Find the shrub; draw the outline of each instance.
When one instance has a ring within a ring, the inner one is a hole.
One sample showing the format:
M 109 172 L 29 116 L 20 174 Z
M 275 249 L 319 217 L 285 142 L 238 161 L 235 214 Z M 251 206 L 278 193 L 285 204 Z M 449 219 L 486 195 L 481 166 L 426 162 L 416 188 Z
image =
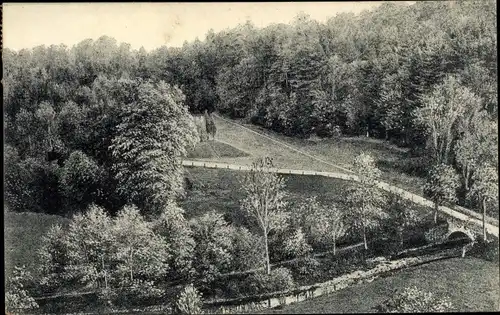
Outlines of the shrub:
M 269 274 L 262 272 L 257 272 L 248 277 L 245 287 L 247 292 L 251 295 L 283 291 L 289 290 L 293 288 L 295 284 L 293 279 L 292 274 L 289 269 L 282 267 L 270 271 L 272 272 Z
M 238 227 L 233 230 L 233 247 L 232 252 L 233 260 L 232 264 L 235 271 L 242 271 L 262 267 L 265 259 L 265 253 L 263 247 L 263 241 L 261 237 L 252 233 L 247 229 L 243 227 Z
M 201 306 L 202 308 L 202 300 L 201 295 L 192 284 L 188 284 L 180 294 L 176 303 L 176 308 L 180 314 L 202 314 Z
M 297 278 L 310 281 L 317 279 L 321 274 L 321 263 L 317 259 L 310 257 L 305 257 L 294 261 L 294 262 L 289 265 L 292 272 Z
M 116 293 L 112 293 L 107 297 L 111 299 L 113 305 L 128 306 L 149 305 L 154 304 L 156 300 L 160 298 L 164 295 L 164 291 L 160 288 L 156 287 L 153 281 L 145 281 L 136 279 L 128 286 L 123 287 L 117 290 Z
M 25 270 L 25 267 L 18 267 L 14 267 L 13 276 L 7 280 L 6 286 L 5 301 L 5 311 L 11 313 L 16 312 L 20 312 L 35 309 L 39 307 L 35 300 L 31 297 L 29 293 L 25 287 L 26 282 L 31 281 L 31 274 Z
M 421 312 L 446 312 L 452 310 L 452 305 L 447 297 L 439 298 L 432 294 L 422 291 L 415 287 L 409 287 L 411 288 L 406 288 L 400 293 L 396 294 L 376 307 L 377 311 L 387 313 L 387 312 L 396 313 L 400 312 L 404 313 Z
M 486 242 L 482 239 L 478 239 L 476 245 L 475 243 L 473 247 L 468 254 L 475 257 L 498 263 L 499 261 L 499 243 L 498 239 L 491 241 Z
M 312 251 L 312 247 L 308 243 L 304 234 L 301 228 L 294 229 L 289 229 L 283 233 L 279 233 L 275 238 L 274 236 L 270 245 L 272 258 L 275 261 L 279 261 L 297 258 L 298 257 L 304 257 Z

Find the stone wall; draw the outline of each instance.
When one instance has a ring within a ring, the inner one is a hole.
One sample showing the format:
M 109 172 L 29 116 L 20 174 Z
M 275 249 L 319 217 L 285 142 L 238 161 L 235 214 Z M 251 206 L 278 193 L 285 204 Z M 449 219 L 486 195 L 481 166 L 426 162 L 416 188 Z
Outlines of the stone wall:
M 257 296 L 215 301 L 211 302 L 206 302 L 204 305 L 211 309 L 209 312 L 226 314 L 252 312 L 268 308 L 272 308 L 283 305 L 287 305 L 306 300 L 343 289 L 354 284 L 364 282 L 370 282 L 385 273 L 439 259 L 450 256 L 447 252 L 446 254 L 439 254 L 417 257 L 412 257 L 391 261 L 379 258 L 379 262 L 375 267 L 365 271 L 356 271 L 325 282 L 308 286 L 303 286 L 293 290 L 281 292 L 276 292 Z

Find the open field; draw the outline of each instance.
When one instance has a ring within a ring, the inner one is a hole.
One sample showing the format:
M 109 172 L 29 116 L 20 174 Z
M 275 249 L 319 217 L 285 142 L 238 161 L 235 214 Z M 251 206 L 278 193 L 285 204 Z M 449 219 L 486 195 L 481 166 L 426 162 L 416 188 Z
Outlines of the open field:
M 197 160 L 208 161 L 215 161 L 243 165 L 250 165 L 258 157 L 268 156 L 273 158 L 277 168 L 287 168 L 317 171 L 343 172 L 349 174 L 354 157 L 362 152 L 369 153 L 376 159 L 378 168 L 382 171 L 382 181 L 396 186 L 423 197 L 423 185 L 426 179 L 416 175 L 415 170 L 422 162 L 419 158 L 412 157 L 406 149 L 398 147 L 382 140 L 362 137 L 339 138 L 324 139 L 318 142 L 285 136 L 258 126 L 244 123 L 239 120 L 232 120 L 214 115 L 217 126 L 217 140 L 230 145 L 249 154 L 249 156 L 241 157 L 201 157 Z M 492 224 L 498 224 L 498 202 L 488 205 L 487 213 Z
M 499 311 L 499 299 L 500 289 L 498 285 L 499 279 L 499 265 L 475 258 L 454 258 L 446 260 L 438 261 L 400 271 L 384 278 L 375 279 L 373 282 L 358 284 L 340 291 L 313 299 L 284 307 L 283 309 L 267 310 L 263 313 L 283 314 L 288 313 L 359 313 L 374 312 L 374 307 L 383 301 L 395 290 L 399 290 L 409 286 L 416 286 L 421 289 L 439 295 L 445 294 L 449 296 L 457 311 L 467 312 L 474 311 Z
M 237 148 L 249 153 L 253 157 L 239 158 L 224 158 L 216 160 L 229 163 L 250 164 L 255 157 L 266 156 L 273 157 L 277 167 L 337 172 L 342 170 L 332 165 L 337 165 L 343 168 L 351 169 L 353 158 L 361 152 L 370 153 L 378 162 L 379 167 L 383 172 L 383 180 L 418 194 L 422 194 L 423 178 L 409 175 L 401 170 L 400 166 L 409 162 L 409 155 L 406 149 L 399 148 L 384 141 L 361 137 L 355 138 L 326 139 L 316 142 L 285 136 L 251 124 L 242 124 L 246 128 L 233 124 L 229 120 L 214 116 L 218 128 L 216 138 L 232 145 Z M 251 131 L 268 136 L 286 145 L 291 146 L 328 162 L 330 165 L 299 153 Z M 240 124 L 242 122 L 234 121 Z
M 209 141 L 199 142 L 193 149 L 189 151 L 187 157 L 190 158 L 209 158 L 232 157 L 242 157 L 249 156 L 249 154 L 238 149 L 228 144 L 222 142 L 210 140 Z
M 53 224 L 67 224 L 69 220 L 59 216 L 35 213 L 18 213 L 6 212 L 4 215 L 4 238 L 5 272 L 9 275 L 14 265 L 26 265 L 27 269 L 33 272 L 36 270 L 37 260 L 37 252 L 40 247 L 42 237 L 49 229 Z

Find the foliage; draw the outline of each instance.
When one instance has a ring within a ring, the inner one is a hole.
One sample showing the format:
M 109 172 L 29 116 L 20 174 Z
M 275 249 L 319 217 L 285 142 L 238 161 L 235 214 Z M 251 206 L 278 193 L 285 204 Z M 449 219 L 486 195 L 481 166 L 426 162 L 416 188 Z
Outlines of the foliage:
M 153 221 L 153 231 L 162 237 L 164 241 L 168 244 L 169 262 L 170 270 L 168 270 L 169 278 L 174 279 L 184 278 L 185 279 L 191 277 L 193 272 L 192 266 L 192 262 L 195 244 L 189 223 L 184 217 L 184 210 L 175 204 L 173 203 L 169 203 L 165 207 L 159 217 Z
M 429 171 L 427 180 L 424 186 L 424 193 L 435 203 L 435 218 L 434 220 L 436 223 L 438 206 L 446 202 L 456 202 L 456 191 L 459 186 L 459 176 L 451 166 L 443 164 L 437 164 Z
M 80 288 L 87 287 L 102 288 L 111 293 L 102 297 L 120 303 L 119 296 L 125 294 L 130 299 L 144 299 L 157 297 L 163 293 L 157 286 L 159 282 L 163 281 L 169 269 L 169 243 L 160 235 L 155 233 L 151 223 L 144 220 L 137 207 L 133 206 L 126 206 L 113 218 L 106 214 L 105 210 L 92 204 L 85 213 L 75 215 L 70 222 L 67 229 L 57 226 L 52 227 L 44 238 L 40 252 L 41 264 L 40 269 L 42 277 L 40 283 L 45 288 L 51 290 L 63 288 L 68 286 Z
M 112 275 L 113 279 L 123 286 L 134 284 L 134 279 L 161 279 L 167 274 L 168 268 L 168 245 L 160 235 L 155 234 L 149 222 L 145 221 L 136 207 L 132 206 L 125 206 L 114 219 L 112 230 L 113 240 L 113 253 L 111 257 L 115 269 Z
M 436 312 L 448 312 L 452 310 L 452 306 L 451 303 L 447 297 L 443 298 L 437 297 L 431 293 L 425 292 L 415 287 L 408 287 L 401 292 L 396 294 L 388 300 L 384 301 L 381 305 L 377 307 L 379 312 L 404 313 Z
M 412 204 L 407 200 L 403 200 L 400 196 L 396 195 L 391 195 L 386 207 L 388 216 L 386 224 L 393 234 L 398 241 L 399 249 L 402 249 L 404 242 L 404 231 L 414 228 L 415 224 L 419 222 L 421 218 L 413 208 L 412 210 Z
M 254 220 L 261 231 L 264 238 L 264 242 L 266 257 L 266 264 L 267 272 L 270 273 L 270 267 L 268 241 L 269 232 L 283 230 L 286 226 L 287 222 L 287 218 L 286 214 L 283 210 L 286 205 L 284 188 L 285 184 L 283 179 L 275 173 L 269 171 L 274 167 L 270 158 L 261 159 L 254 162 L 251 169 L 245 176 L 242 183 L 242 189 L 244 197 L 241 203 L 241 207 L 244 212 Z
M 274 269 L 269 274 L 264 272 L 257 272 L 248 277 L 245 284 L 246 292 L 251 295 L 258 294 L 275 292 L 280 291 L 285 291 L 289 290 L 293 288 L 295 284 L 291 273 L 289 269 L 282 267 Z
M 183 103 L 184 97 L 180 89 L 174 88 L 163 82 L 155 84 L 143 83 L 137 87 L 135 99 L 124 106 L 121 116 L 121 121 L 117 127 L 117 135 L 113 140 L 110 148 L 113 152 L 117 174 L 117 178 L 120 183 L 120 191 L 129 201 L 140 205 L 143 209 L 153 213 L 159 213 L 164 205 L 182 192 L 183 184 L 183 171 L 180 161 L 181 156 L 186 155 L 186 148 L 194 144 L 196 138 L 194 124 L 192 119 Z
M 442 84 L 435 87 L 430 94 L 425 95 L 422 100 L 423 106 L 415 111 L 415 118 L 417 123 L 426 126 L 426 130 L 428 131 L 431 150 L 435 163 L 448 163 L 453 139 L 453 129 L 457 123 L 458 119 L 464 114 L 467 107 L 478 108 L 481 101 L 468 89 L 460 85 L 456 78 L 451 76 L 446 78 Z
M 477 198 L 486 201 L 490 200 L 494 200 L 498 198 L 498 174 L 497 170 L 493 167 L 488 165 L 481 165 L 474 174 L 472 178 L 473 182 L 470 190 L 469 195 L 472 198 Z
M 231 269 L 237 271 L 244 271 L 257 268 L 262 267 L 265 259 L 265 254 L 262 247 L 262 238 L 254 234 L 244 227 L 237 227 L 233 229 L 232 241 L 233 243 L 232 254 L 233 260 Z
M 385 213 L 381 209 L 382 205 L 385 200 L 383 195 L 378 187 L 376 187 L 376 182 L 380 175 L 380 171 L 375 165 L 374 159 L 369 155 L 362 153 L 355 158 L 354 165 L 359 178 L 359 183 L 349 190 L 347 198 L 348 214 L 348 218 L 354 228 L 361 230 L 363 237 L 365 249 L 368 249 L 366 235 L 367 229 L 371 228 L 378 225 L 380 220 L 385 217 Z
M 29 293 L 25 287 L 26 281 L 29 281 L 31 277 L 31 274 L 25 270 L 25 267 L 19 267 L 15 266 L 13 274 L 11 278 L 7 279 L 5 297 L 5 311 L 11 313 L 23 312 L 38 308 L 38 305 L 35 300 L 31 297 Z
M 132 50 L 130 45 L 106 36 L 82 41 L 71 47 L 60 45 L 41 46 L 17 51 L 4 49 L 5 143 L 17 150 L 19 157 L 6 175 L 6 200 L 14 211 L 67 213 L 64 187 L 55 169 L 39 168 L 49 154 L 61 167 L 72 152 L 81 151 L 103 171 L 101 197 L 96 198 L 97 191 L 92 191 L 85 204 L 97 203 L 114 213 L 133 198 L 141 210 L 150 211 L 148 203 L 162 203 L 180 193 L 176 158 L 195 135 L 194 126 L 189 127 L 187 110 L 194 114 L 214 111 L 247 119 L 262 126 L 290 136 L 307 137 L 313 135 L 328 137 L 338 134 L 385 138 L 407 147 L 416 154 L 428 143 L 434 152 L 431 156 L 458 166 L 465 176 L 472 176 L 470 169 L 477 156 L 475 137 L 463 131 L 471 112 L 484 110 L 485 115 L 477 118 L 477 126 L 497 125 L 497 90 L 496 1 L 460 1 L 449 5 L 441 2 L 418 2 L 414 4 L 385 4 L 361 15 L 341 14 L 320 23 L 300 14 L 292 23 L 271 25 L 259 29 L 248 23 L 218 32 L 208 31 L 206 39 L 187 42 L 181 47 L 160 47 L 150 52 L 144 49 Z M 493 166 L 498 164 L 493 131 L 490 146 L 479 141 L 479 147 L 492 147 L 486 155 Z M 125 149 L 128 144 L 136 146 L 141 155 Z M 179 142 L 161 138 L 165 134 L 175 135 Z M 174 85 L 181 89 L 185 99 L 180 101 Z M 159 87 L 161 80 L 170 86 L 166 89 Z M 162 159 L 157 157 L 165 151 L 170 152 Z M 89 191 L 87 186 L 77 196 Z M 159 214 L 162 206 L 154 206 Z M 168 181 L 162 176 L 169 172 Z
M 232 261 L 231 251 L 233 246 L 231 237 L 232 235 L 232 227 L 226 222 L 221 214 L 214 211 L 211 211 L 199 217 L 192 219 L 190 223 L 195 243 L 193 262 L 193 266 L 201 289 L 209 289 L 212 282 L 221 274 L 228 271 L 231 265 Z
M 202 300 L 201 295 L 192 284 L 190 284 L 184 288 L 184 289 L 180 294 L 176 303 L 176 306 L 180 314 L 202 314 Z
M 486 241 L 487 234 L 486 229 L 486 203 L 490 201 L 498 200 L 498 170 L 495 168 L 488 165 L 483 165 L 479 167 L 472 177 L 473 183 L 469 192 L 469 197 L 478 199 L 483 209 L 483 237 Z
M 61 171 L 61 177 L 60 181 L 63 188 L 66 199 L 68 203 L 71 207 L 77 207 L 84 210 L 92 200 L 97 200 L 101 195 L 100 191 L 102 182 L 102 171 L 94 160 L 90 158 L 80 151 L 75 151 L 70 154 Z

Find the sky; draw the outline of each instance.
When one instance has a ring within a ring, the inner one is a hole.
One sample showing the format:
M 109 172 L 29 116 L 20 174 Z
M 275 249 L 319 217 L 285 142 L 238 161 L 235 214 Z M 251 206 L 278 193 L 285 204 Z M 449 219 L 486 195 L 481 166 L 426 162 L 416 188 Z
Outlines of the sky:
M 202 41 L 210 28 L 216 32 L 249 20 L 259 27 L 264 27 L 273 23 L 288 23 L 301 11 L 322 22 L 341 12 L 352 12 L 356 14 L 366 9 L 372 9 L 379 6 L 382 2 L 305 2 L 211 3 L 51 3 L 45 4 L 25 3 L 3 3 L 3 46 L 13 49 L 31 48 L 40 45 L 64 44 L 70 47 L 87 38 L 96 39 L 103 35 L 114 37 L 117 41 L 131 44 L 133 49 L 138 49 L 142 46 L 148 51 L 163 45 L 180 47 L 184 41 L 192 41 L 197 37 Z

